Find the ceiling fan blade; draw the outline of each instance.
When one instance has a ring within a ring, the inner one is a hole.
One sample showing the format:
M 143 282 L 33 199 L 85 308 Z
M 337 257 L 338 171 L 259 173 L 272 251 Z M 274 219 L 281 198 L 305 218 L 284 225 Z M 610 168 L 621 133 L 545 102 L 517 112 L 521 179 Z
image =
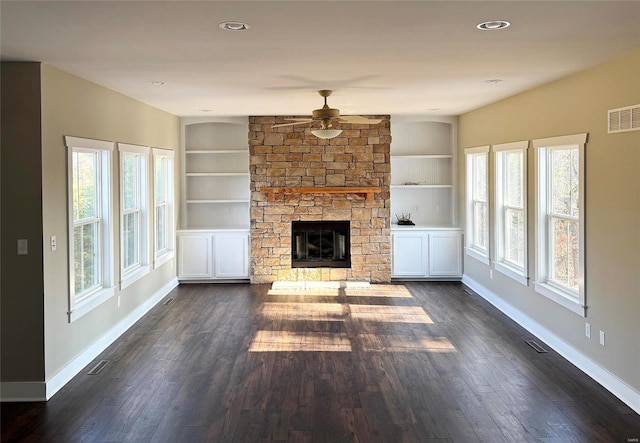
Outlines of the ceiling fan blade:
M 383 120 L 379 119 L 371 119 L 366 117 L 353 115 L 355 116 L 341 116 L 338 118 L 340 122 L 354 124 L 377 124 L 381 122 Z
M 311 119 L 306 119 L 308 120 L 301 121 L 297 121 L 292 123 L 288 123 L 272 125 L 272 128 L 283 127 L 296 125 L 305 124 L 313 122 L 313 120 Z

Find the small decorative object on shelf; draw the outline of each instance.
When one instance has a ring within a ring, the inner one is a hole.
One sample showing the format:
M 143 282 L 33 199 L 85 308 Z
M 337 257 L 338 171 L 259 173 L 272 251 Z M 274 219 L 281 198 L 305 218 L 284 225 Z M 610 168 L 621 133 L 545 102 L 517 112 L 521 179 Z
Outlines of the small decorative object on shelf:
M 410 213 L 406 214 L 402 213 L 399 217 L 396 213 L 397 223 L 399 225 L 406 225 L 413 226 L 416 224 L 415 223 L 411 221 L 411 214 Z

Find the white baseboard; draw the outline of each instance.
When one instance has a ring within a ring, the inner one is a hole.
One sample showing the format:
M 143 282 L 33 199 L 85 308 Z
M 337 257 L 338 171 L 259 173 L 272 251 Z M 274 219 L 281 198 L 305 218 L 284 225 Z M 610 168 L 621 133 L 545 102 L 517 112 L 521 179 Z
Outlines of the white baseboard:
M 104 335 L 45 382 L 1 382 L 0 387 L 0 401 L 44 401 L 48 400 L 85 367 L 157 304 L 172 290 L 180 283 L 174 278 L 162 287 L 121 321 L 109 330 Z
M 462 281 L 467 286 L 521 326 L 539 338 L 561 355 L 617 397 L 640 415 L 640 393 L 632 387 L 564 341 L 559 337 L 527 315 L 506 302 L 494 292 L 464 274 Z

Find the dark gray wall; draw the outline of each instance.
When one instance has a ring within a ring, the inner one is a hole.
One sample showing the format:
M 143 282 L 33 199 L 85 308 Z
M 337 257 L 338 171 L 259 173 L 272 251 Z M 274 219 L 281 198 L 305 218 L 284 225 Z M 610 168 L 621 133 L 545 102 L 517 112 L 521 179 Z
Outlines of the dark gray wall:
M 1 382 L 22 381 L 44 381 L 44 309 L 42 187 L 41 122 L 41 72 L 39 63 L 1 63 L 0 115 L 1 151 L 1 260 L 0 307 L 1 311 L 0 366 Z M 17 239 L 28 239 L 28 255 L 17 255 Z

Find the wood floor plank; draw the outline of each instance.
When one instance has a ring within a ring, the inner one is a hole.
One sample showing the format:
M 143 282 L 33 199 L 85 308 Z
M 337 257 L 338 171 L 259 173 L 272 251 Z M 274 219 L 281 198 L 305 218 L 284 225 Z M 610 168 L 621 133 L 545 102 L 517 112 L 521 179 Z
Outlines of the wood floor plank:
M 431 442 L 623 442 L 640 436 L 640 416 L 552 350 L 539 355 L 524 343 L 533 336 L 459 283 L 435 282 L 406 282 L 365 289 L 321 291 L 288 290 L 270 294 L 269 285 L 222 284 L 210 285 L 181 285 L 169 295 L 175 302 L 155 307 L 46 403 L 1 404 L 2 443 L 91 441 L 96 442 L 364 442 L 368 443 Z M 87 370 L 103 359 L 111 361 L 99 375 L 86 375 Z

